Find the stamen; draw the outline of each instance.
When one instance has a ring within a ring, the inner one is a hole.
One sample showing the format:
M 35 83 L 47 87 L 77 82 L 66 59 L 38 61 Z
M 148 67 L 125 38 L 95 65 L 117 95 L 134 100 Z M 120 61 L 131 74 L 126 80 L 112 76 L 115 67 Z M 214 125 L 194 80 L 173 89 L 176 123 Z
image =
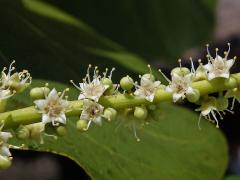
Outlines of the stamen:
M 151 65 L 149 63 L 147 66 L 149 69 L 150 74 L 152 75 L 153 73 L 152 72 Z
M 230 112 L 232 114 L 234 114 L 234 111 L 228 110 L 230 109 L 225 109 L 225 111 Z
M 133 129 L 134 135 L 138 143 L 139 141 L 140 143 L 140 139 L 137 135 L 135 124 L 132 125 Z
M 92 121 L 90 119 L 89 121 L 86 128 L 83 130 L 87 131 L 88 130 L 90 126 Z
M 161 70 L 160 68 L 159 70 L 158 70 L 165 79 L 167 82 L 168 80 L 169 85 L 171 82 L 171 81 Z
M 215 48 L 216 54 L 216 58 L 218 55 L 218 53 L 219 49 L 217 48 Z
M 223 117 L 219 111 L 216 111 L 218 115 L 219 115 L 221 120 L 223 120 Z
M 191 70 L 194 74 L 196 72 L 195 69 L 194 64 L 191 56 L 189 59 L 191 63 Z
M 180 71 L 182 67 L 181 63 L 181 59 L 178 59 L 180 69 Z
M 228 47 L 228 50 L 225 54 L 224 52 L 225 56 L 225 58 L 226 60 L 230 52 L 230 48 L 231 44 L 229 43 L 227 43 Z
M 216 127 L 219 128 L 219 124 L 215 114 L 214 111 L 211 111 L 211 113 L 216 123 Z
M 15 62 L 15 60 L 13 60 L 9 67 L 9 70 L 7 76 L 9 78 L 11 74 L 12 71 L 15 70 L 15 67 L 12 67 Z
M 78 90 L 82 91 L 80 87 L 75 84 L 73 80 L 70 80 L 70 83 L 74 84 L 72 85 L 75 86 Z M 84 78 L 84 80 L 85 80 L 85 79 Z
M 108 78 L 111 79 L 112 77 L 113 72 L 116 70 L 113 66 L 112 70 L 111 70 Z
M 230 110 L 233 110 L 234 108 L 236 98 L 233 98 L 232 103 Z
M 202 117 L 201 113 L 200 113 L 198 121 L 198 126 L 199 130 L 201 130 L 200 123 Z
M 90 63 L 87 69 L 86 80 L 88 80 L 89 84 L 91 82 L 90 75 L 90 69 L 92 66 Z
M 106 78 L 108 70 L 108 67 L 107 69 L 106 67 L 105 72 L 103 72 L 103 77 Z

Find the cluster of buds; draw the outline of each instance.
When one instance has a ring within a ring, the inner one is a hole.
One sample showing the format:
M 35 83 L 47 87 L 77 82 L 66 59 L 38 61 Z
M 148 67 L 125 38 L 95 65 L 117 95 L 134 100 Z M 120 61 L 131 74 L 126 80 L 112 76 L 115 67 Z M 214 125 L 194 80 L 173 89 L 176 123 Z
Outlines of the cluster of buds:
M 222 119 L 224 114 L 227 112 L 233 113 L 234 104 L 236 100 L 240 103 L 240 89 L 236 86 L 219 91 L 213 91 L 218 92 L 219 96 L 211 95 L 212 92 L 202 93 L 193 83 L 206 81 L 207 82 L 219 81 L 221 83 L 230 79 L 230 69 L 233 65 L 236 58 L 228 59 L 230 48 L 230 44 L 228 44 L 229 48 L 225 53 L 224 57 L 219 56 L 217 48 L 215 57 L 211 56 L 207 46 L 207 64 L 203 64 L 201 60 L 198 61 L 198 67 L 195 67 L 192 58 L 190 58 L 191 68 L 183 67 L 179 59 L 179 67 L 174 68 L 171 72 L 171 78 L 170 79 L 159 69 L 160 74 L 167 80 L 168 85 L 164 85 L 158 80 L 154 76 L 150 65 L 148 65 L 149 72 L 139 76 L 141 82 L 136 82 L 128 75 L 122 78 L 119 84 L 113 84 L 112 79 L 112 75 L 115 68 L 110 71 L 106 70 L 100 75 L 98 67 L 88 66 L 87 73 L 80 84 L 75 84 L 72 79 L 70 82 L 80 91 L 77 101 L 72 102 L 68 100 L 68 96 L 64 95 L 70 90 L 68 88 L 59 93 L 55 88 L 49 89 L 47 83 L 45 87 L 36 87 L 30 90 L 30 95 L 34 100 L 35 107 L 34 112 L 41 115 L 41 122 L 29 124 L 23 123 L 17 129 L 17 137 L 20 139 L 30 139 L 44 144 L 44 136 L 51 136 L 57 139 L 55 135 L 51 135 L 46 133 L 48 126 L 56 130 L 57 135 L 62 135 L 66 134 L 66 130 L 65 126 L 68 120 L 68 116 L 76 115 L 80 118 L 76 123 L 76 127 L 79 131 L 84 132 L 88 130 L 93 122 L 98 125 L 102 125 L 103 119 L 109 122 L 116 119 L 120 120 L 119 126 L 124 122 L 125 125 L 133 129 L 134 135 L 139 142 L 141 140 L 137 135 L 136 129 L 149 123 L 149 119 L 150 111 L 154 111 L 162 96 L 161 92 L 170 94 L 171 100 L 176 103 L 186 100 L 199 106 L 195 111 L 200 111 L 199 121 L 197 123 L 200 129 L 200 121 L 202 117 L 214 123 L 219 127 L 219 123 L 218 118 Z M 15 62 L 14 60 L 9 68 L 8 72 L 6 73 L 7 68 L 4 68 L 0 79 L 0 111 L 4 111 L 4 104 L 8 98 L 19 92 L 21 92 L 27 88 L 31 82 L 31 75 L 25 70 L 11 74 L 16 69 L 12 66 Z M 11 162 L 11 154 L 8 147 L 16 147 L 8 144 L 7 141 L 13 135 L 9 132 L 3 132 L 2 130 L 7 119 L 1 119 L 0 138 L 0 168 L 5 168 L 10 166 Z M 107 101 L 106 98 L 113 98 L 116 104 L 122 104 L 122 106 L 115 106 Z M 233 98 L 231 105 L 229 109 L 229 98 Z M 15 110 L 14 112 L 5 112 L 10 115 L 19 111 Z M 18 122 L 21 122 L 21 118 L 18 116 Z M 78 104 L 77 107 L 72 104 Z M 25 121 L 23 115 L 22 120 Z M 118 103 L 118 96 L 120 100 Z M 125 116 L 125 118 L 120 117 Z
M 24 70 L 20 72 L 18 72 L 12 73 L 15 69 L 14 65 L 15 61 L 13 61 L 10 65 L 9 69 L 5 67 L 3 69 L 1 73 L 0 82 L 0 110 L 3 111 L 5 107 L 7 99 L 14 95 L 15 94 L 24 91 L 31 83 L 32 78 L 31 77 L 27 70 Z M 11 161 L 12 159 L 11 154 L 9 150 L 9 148 L 19 148 L 19 147 L 11 145 L 8 144 L 9 137 L 10 138 L 12 138 L 12 134 L 9 132 L 3 132 L 2 130 L 5 124 L 1 122 L 0 133 L 0 169 L 4 169 L 9 167 L 11 165 Z
M 0 84 L 0 101 L 7 99 L 12 96 L 16 93 L 21 92 L 27 88 L 31 83 L 32 79 L 29 72 L 26 70 L 24 70 L 20 72 L 16 72 L 12 74 L 12 73 L 15 69 L 14 65 L 15 61 L 13 61 L 10 65 L 10 67 L 8 68 L 4 67 L 1 73 Z M 9 70 L 8 71 L 8 72 L 5 71 Z

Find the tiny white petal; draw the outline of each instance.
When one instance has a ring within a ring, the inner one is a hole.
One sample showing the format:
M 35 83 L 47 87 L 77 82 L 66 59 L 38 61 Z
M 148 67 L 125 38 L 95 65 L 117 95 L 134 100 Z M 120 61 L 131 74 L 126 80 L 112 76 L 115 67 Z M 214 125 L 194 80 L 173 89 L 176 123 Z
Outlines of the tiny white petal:
M 9 138 L 12 138 L 12 134 L 8 132 L 1 132 L 0 130 L 0 139 L 4 141 L 5 142 L 7 142 Z
M 39 100 L 35 100 L 34 102 L 38 108 L 42 110 L 45 106 L 46 104 L 46 100 L 41 99 Z
M 211 80 L 217 77 L 216 76 L 214 73 L 210 72 L 209 74 L 208 72 L 208 80 Z
M 184 96 L 184 94 L 182 94 L 174 93 L 173 96 L 173 101 L 176 102 L 183 97 L 181 96 Z
M 11 154 L 8 147 L 7 146 L 3 144 L 3 145 L 0 146 L 0 155 L 9 157 L 10 155 L 11 157 Z

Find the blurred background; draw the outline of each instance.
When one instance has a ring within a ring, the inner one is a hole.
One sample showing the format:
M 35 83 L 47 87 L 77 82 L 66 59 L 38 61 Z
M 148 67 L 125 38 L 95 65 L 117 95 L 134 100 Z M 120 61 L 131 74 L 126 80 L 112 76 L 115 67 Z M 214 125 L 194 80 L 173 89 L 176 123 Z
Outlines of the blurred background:
M 82 78 L 89 63 L 97 65 L 101 68 L 107 67 L 118 67 L 114 77 L 117 82 L 127 71 L 129 75 L 137 77 L 138 73 L 146 72 L 146 64 L 150 63 L 154 68 L 162 68 L 168 74 L 171 68 L 178 65 L 176 60 L 182 57 L 184 65 L 189 65 L 188 57 L 193 57 L 196 61 L 200 58 L 204 59 L 206 54 L 205 44 L 209 43 L 213 51 L 218 46 L 221 54 L 227 47 L 227 42 L 231 43 L 231 50 L 230 57 L 236 56 L 240 58 L 240 0 L 183 0 L 179 1 L 169 0 L 123 0 L 119 1 L 105 0 L 100 1 L 94 0 L 83 1 L 79 0 L 68 1 L 64 0 L 0 0 L 0 67 L 8 65 L 13 59 L 17 59 L 17 65 L 19 69 L 25 68 L 30 70 L 34 78 L 55 80 L 66 83 L 71 79 L 78 81 Z M 49 179 L 69 179 L 70 175 L 78 179 L 90 179 L 86 173 L 74 162 L 61 156 L 44 153 L 17 151 L 13 151 L 14 161 L 13 166 L 9 169 L 0 173 L 1 180 L 28 179 L 42 180 Z M 228 139 L 230 160 L 226 175 L 240 175 L 240 140 L 239 103 L 233 115 L 229 114 L 221 124 L 221 129 Z M 234 72 L 240 71 L 239 62 L 233 69 Z

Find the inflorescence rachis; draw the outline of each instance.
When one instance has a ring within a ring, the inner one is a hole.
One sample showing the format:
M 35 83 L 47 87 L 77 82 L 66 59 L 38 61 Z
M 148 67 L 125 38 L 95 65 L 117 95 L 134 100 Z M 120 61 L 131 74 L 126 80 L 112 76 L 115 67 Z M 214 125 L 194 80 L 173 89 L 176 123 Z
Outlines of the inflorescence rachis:
M 147 123 L 150 109 L 154 111 L 154 108 L 149 108 L 149 105 L 154 106 L 162 101 L 172 101 L 175 103 L 186 100 L 199 106 L 195 111 L 200 111 L 199 119 L 197 124 L 201 130 L 200 121 L 203 117 L 211 122 L 215 123 L 217 128 L 219 127 L 219 120 L 228 112 L 233 113 L 233 108 L 236 101 L 240 102 L 240 91 L 238 82 L 240 82 L 240 73 L 230 75 L 230 69 L 235 62 L 236 58 L 230 59 L 228 57 L 230 50 L 230 44 L 228 44 L 228 49 L 222 58 L 218 53 L 218 49 L 216 49 L 216 55 L 212 56 L 209 51 L 207 46 L 207 64 L 203 64 L 201 60 L 198 61 L 198 65 L 196 68 L 191 57 L 190 60 L 191 68 L 183 67 L 179 59 L 179 67 L 174 68 L 171 72 L 171 77 L 169 80 L 161 70 L 158 70 L 167 81 L 169 85 L 163 85 L 153 74 L 150 65 L 148 65 L 149 72 L 139 76 L 140 81 L 136 82 L 128 75 L 122 78 L 119 84 L 113 84 L 112 77 L 115 67 L 110 71 L 107 70 L 100 75 L 98 67 L 93 67 L 89 65 L 86 76 L 80 84 L 75 84 L 72 80 L 70 81 L 80 92 L 77 100 L 70 102 L 65 94 L 70 90 L 67 87 L 63 92 L 59 92 L 54 88 L 49 90 L 48 86 L 31 88 L 30 95 L 34 100 L 35 107 L 26 108 L 18 117 L 18 121 L 14 123 L 13 119 L 18 110 L 6 112 L 4 111 L 7 100 L 16 94 L 25 90 L 30 84 L 32 79 L 28 71 L 17 72 L 13 73 L 15 69 L 13 65 L 15 61 L 12 62 L 9 68 L 3 68 L 0 81 L 0 121 L 0 170 L 10 166 L 12 157 L 9 148 L 20 148 L 9 144 L 7 140 L 13 136 L 10 132 L 5 132 L 2 130 L 17 126 L 16 134 L 19 139 L 30 139 L 41 144 L 44 143 L 44 136 L 51 136 L 57 139 L 56 135 L 50 135 L 46 133 L 46 127 L 53 126 L 57 131 L 58 135 L 64 135 L 66 130 L 64 126 L 67 124 L 69 116 L 79 116 L 76 127 L 81 132 L 87 131 L 93 123 L 101 126 L 103 120 L 112 121 L 116 119 L 120 116 L 126 116 L 124 124 L 132 128 L 137 141 L 141 141 L 136 132 L 136 128 Z M 232 103 L 229 108 L 229 98 L 233 98 Z M 213 96 L 212 93 L 218 93 L 219 96 Z

